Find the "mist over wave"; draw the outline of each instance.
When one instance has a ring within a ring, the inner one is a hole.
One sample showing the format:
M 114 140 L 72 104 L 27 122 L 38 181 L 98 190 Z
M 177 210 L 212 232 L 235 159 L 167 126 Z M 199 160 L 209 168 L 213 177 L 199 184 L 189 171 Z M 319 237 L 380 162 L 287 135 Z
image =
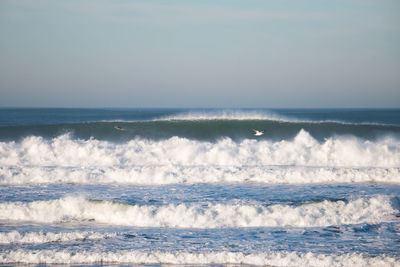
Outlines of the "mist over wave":
M 189 121 L 204 120 L 262 120 L 285 121 L 296 121 L 296 119 L 290 119 L 282 115 L 280 115 L 271 111 L 263 110 L 216 110 L 209 110 L 205 111 L 189 111 L 160 117 L 153 120 L 185 120 Z
M 228 120 L 232 121 L 237 120 L 241 121 L 252 120 L 258 120 L 291 123 L 300 123 L 321 124 L 328 123 L 337 124 L 360 125 L 390 125 L 394 126 L 395 124 L 364 120 L 362 121 L 348 121 L 337 118 L 338 119 L 330 118 L 308 118 L 297 117 L 294 115 L 285 115 L 272 110 L 231 110 L 217 110 L 195 111 L 188 111 L 153 119 L 153 121 L 161 121 L 165 120 L 169 121 L 180 120 L 188 121 L 215 120 Z

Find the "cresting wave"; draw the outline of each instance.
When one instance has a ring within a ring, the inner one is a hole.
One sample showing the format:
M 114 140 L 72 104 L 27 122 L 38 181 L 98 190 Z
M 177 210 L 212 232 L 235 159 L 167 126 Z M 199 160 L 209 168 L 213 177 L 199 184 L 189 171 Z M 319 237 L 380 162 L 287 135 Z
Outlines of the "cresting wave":
M 73 232 L 56 232 L 58 233 L 50 232 L 45 233 L 41 232 L 32 232 L 20 233 L 16 231 L 5 233 L 4 232 L 0 233 L 0 244 L 40 244 L 54 242 L 67 242 L 85 240 L 92 240 L 108 238 L 112 238 L 117 235 L 113 233 L 105 233 L 86 232 L 88 231 L 80 232 L 77 231 Z
M 132 205 L 107 201 L 94 201 L 79 197 L 67 197 L 54 200 L 28 202 L 12 202 L 0 204 L 0 220 L 23 221 L 29 221 L 41 223 L 54 223 L 80 221 L 139 227 L 197 228 L 255 227 L 321 227 L 333 225 L 368 223 L 373 224 L 395 220 L 398 212 L 398 207 L 394 207 L 398 201 L 387 196 L 377 196 L 370 198 L 361 198 L 347 202 L 341 201 L 330 201 L 326 200 L 321 202 L 305 204 L 300 206 L 278 205 L 264 206 L 260 204 L 256 205 L 241 205 L 215 204 L 211 203 L 167 205 L 162 206 L 140 205 Z
M 212 264 L 240 264 L 278 266 L 360 266 L 399 266 L 399 259 L 394 257 L 384 256 L 377 256 L 373 257 L 360 254 L 326 255 L 322 254 L 287 252 L 272 252 L 253 254 L 246 254 L 238 252 L 221 252 L 199 253 L 177 252 L 150 252 L 132 251 L 106 252 L 82 251 L 78 252 L 65 250 L 58 251 L 50 250 L 24 250 L 20 249 L 13 251 L 7 251 L 0 253 L 0 263 L 6 264 L 19 263 L 72 264 L 115 263 L 120 264 L 124 263 L 129 264 L 193 264 L 197 265 Z
M 349 125 L 391 125 L 393 124 L 388 124 L 373 122 L 349 122 L 338 120 L 319 120 L 303 119 L 299 119 L 278 114 L 272 111 L 259 111 L 227 110 L 220 110 L 216 111 L 202 111 L 204 112 L 196 111 L 186 112 L 157 118 L 152 121 L 167 121 L 182 120 L 189 121 L 212 120 L 255 120 L 274 121 L 278 122 L 299 123 L 309 123 L 314 124 L 327 123 L 331 123 Z M 124 120 L 119 120 L 122 122 Z

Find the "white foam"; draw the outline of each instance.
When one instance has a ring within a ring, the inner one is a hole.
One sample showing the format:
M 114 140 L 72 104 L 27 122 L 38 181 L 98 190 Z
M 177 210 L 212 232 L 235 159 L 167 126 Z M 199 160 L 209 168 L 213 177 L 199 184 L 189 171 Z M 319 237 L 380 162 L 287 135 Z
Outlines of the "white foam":
M 0 167 L 0 184 L 68 183 L 87 184 L 123 184 L 146 185 L 183 184 L 208 183 L 240 183 L 249 182 L 269 184 L 286 184 L 353 183 L 379 182 L 392 183 L 399 183 L 400 168 L 376 168 L 326 167 L 280 166 L 193 166 L 171 165 L 149 165 L 147 166 L 138 166 L 92 167 L 34 167 L 30 166 L 18 167 L 8 166 Z
M 80 232 L 77 231 L 73 232 L 56 232 L 58 233 L 48 232 L 45 233 L 41 232 L 30 232 L 20 233 L 16 231 L 6 233 L 2 232 L 0 234 L 0 244 L 25 244 L 30 243 L 39 244 L 53 242 L 67 242 L 79 240 L 94 240 L 99 239 L 112 238 L 117 235 L 114 233 L 110 233 L 102 234 L 104 233 L 86 232 L 88 231 Z
M 160 141 L 137 139 L 121 144 L 95 140 L 74 140 L 65 135 L 49 140 L 38 137 L 28 137 L 20 142 L 0 142 L 0 183 L 42 183 L 65 182 L 88 183 L 107 183 L 111 182 L 149 184 L 212 182 L 244 182 L 248 181 L 272 183 L 368 182 L 373 181 L 400 183 L 400 141 L 392 138 L 387 138 L 373 142 L 347 137 L 329 138 L 321 144 L 302 129 L 293 140 L 277 142 L 247 139 L 239 142 L 226 138 L 213 143 L 192 140 L 176 137 Z
M 320 144 L 303 129 L 292 141 L 280 141 L 276 142 L 247 139 L 240 142 L 235 142 L 228 138 L 220 140 L 215 143 L 197 141 L 176 137 L 159 141 L 136 139 L 123 144 L 116 144 L 105 141 L 91 140 L 71 140 L 67 134 L 50 140 L 46 140 L 40 137 L 27 137 L 21 143 L 10 142 L 0 142 L 0 164 L 4 166 L 74 166 L 78 167 L 128 165 L 160 165 L 171 164 L 187 166 L 207 166 L 211 165 L 236 166 L 273 165 L 348 167 L 400 167 L 400 142 L 394 139 L 386 139 L 374 142 L 364 141 L 354 138 L 329 138 L 324 143 Z
M 342 201 L 331 202 L 326 200 L 321 202 L 305 204 L 300 206 L 278 205 L 264 206 L 259 204 L 251 205 L 201 203 L 197 204 L 185 204 L 158 206 L 150 206 L 131 205 L 105 201 L 92 201 L 79 197 L 67 197 L 59 199 L 45 201 L 0 203 L 0 220 L 25 221 L 30 221 L 42 223 L 54 223 L 74 221 L 90 221 L 98 223 L 139 227 L 203 228 L 246 227 L 321 227 L 333 225 L 368 223 L 377 223 L 395 220 L 397 209 L 393 208 L 391 199 L 386 196 L 377 196 L 370 198 L 362 198 L 350 201 L 346 203 Z
M 316 266 L 320 267 L 329 266 L 389 266 L 399 266 L 399 259 L 394 257 L 386 256 L 369 256 L 361 254 L 326 255 L 322 254 L 286 252 L 272 252 L 248 254 L 237 252 L 222 252 L 200 253 L 178 252 L 144 252 L 131 250 L 114 252 L 75 251 L 61 250 L 63 251 L 43 250 L 25 250 L 20 249 L 0 252 L 0 263 L 7 264 L 15 263 L 48 264 L 91 264 L 95 263 L 134 264 L 200 264 L 204 265 L 208 264 L 244 264 L 257 265 L 280 266 Z

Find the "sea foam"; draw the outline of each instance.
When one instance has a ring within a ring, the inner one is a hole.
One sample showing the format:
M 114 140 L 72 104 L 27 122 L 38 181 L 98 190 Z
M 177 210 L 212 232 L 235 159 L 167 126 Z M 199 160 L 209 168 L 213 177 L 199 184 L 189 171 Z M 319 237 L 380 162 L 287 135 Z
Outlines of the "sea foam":
M 113 233 L 99 233 L 83 231 L 67 232 L 56 232 L 58 233 L 50 232 L 45 233 L 41 232 L 30 232 L 20 233 L 16 231 L 6 233 L 4 232 L 0 233 L 0 244 L 38 244 L 54 242 L 67 242 L 85 240 L 94 240 L 98 239 L 111 238 L 117 235 Z
M 323 183 L 350 183 L 373 182 L 400 183 L 400 168 L 382 168 L 318 167 L 288 166 L 210 166 L 149 165 L 147 166 L 124 166 L 102 167 L 43 167 L 33 166 L 18 167 L 10 166 L 0 167 L 0 184 L 63 183 L 92 184 L 126 184 L 149 185 L 206 183 L 241 183 L 250 182 L 270 184 L 300 184 Z
M 10 166 L 0 167 L 0 184 L 25 184 L 46 183 L 50 184 L 59 183 L 94 184 L 122 184 L 145 185 L 184 184 L 207 183 L 246 183 L 251 182 L 269 184 L 309 184 L 332 183 L 350 183 L 375 182 L 400 183 L 400 168 L 334 167 L 281 166 L 220 166 L 216 165 L 206 166 L 158 165 L 134 166 L 93 167 L 52 167 L 30 166 L 18 167 Z
M 82 221 L 139 227 L 197 228 L 253 227 L 321 227 L 333 225 L 368 223 L 373 224 L 395 220 L 399 209 L 395 205 L 396 201 L 387 196 L 378 196 L 370 198 L 361 198 L 347 202 L 341 201 L 326 201 L 304 204 L 299 206 L 281 205 L 272 205 L 266 206 L 261 204 L 251 205 L 236 205 L 207 203 L 179 204 L 172 204 L 160 206 L 144 205 L 131 205 L 122 203 L 106 201 L 94 201 L 79 197 L 67 197 L 54 200 L 27 202 L 16 202 L 0 203 L 0 220 L 15 221 L 29 221 L 41 223 L 53 223 Z
M 271 252 L 252 254 L 246 254 L 239 252 L 220 252 L 200 253 L 178 252 L 144 252 L 131 250 L 115 252 L 73 251 L 63 250 L 59 251 L 49 250 L 19 250 L 0 252 L 0 263 L 7 264 L 15 263 L 48 264 L 91 264 L 95 263 L 132 264 L 190 264 L 194 265 L 225 264 L 240 264 L 278 266 L 355 266 L 400 266 L 398 258 L 387 256 L 377 256 L 373 257 L 360 254 L 329 255 L 308 253 L 284 252 Z

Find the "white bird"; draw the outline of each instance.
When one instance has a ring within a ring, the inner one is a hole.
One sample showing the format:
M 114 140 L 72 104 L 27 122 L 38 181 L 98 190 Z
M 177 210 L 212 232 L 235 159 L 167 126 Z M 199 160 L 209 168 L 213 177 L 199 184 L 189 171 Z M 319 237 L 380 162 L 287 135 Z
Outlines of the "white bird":
M 260 131 L 255 129 L 252 130 L 256 133 L 253 134 L 256 136 L 260 136 L 264 134 L 264 131 Z

